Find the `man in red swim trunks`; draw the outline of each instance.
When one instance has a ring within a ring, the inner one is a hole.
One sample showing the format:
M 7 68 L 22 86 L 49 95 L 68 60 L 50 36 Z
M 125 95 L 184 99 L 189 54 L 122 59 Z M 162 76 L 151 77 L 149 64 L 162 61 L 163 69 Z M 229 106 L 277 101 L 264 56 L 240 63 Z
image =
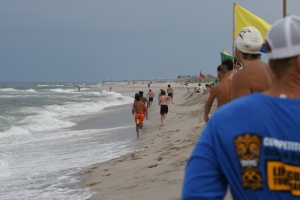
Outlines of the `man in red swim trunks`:
M 135 114 L 134 119 L 136 124 L 136 128 L 137 138 L 139 138 L 139 129 L 142 129 L 143 125 L 144 117 L 145 116 L 144 113 L 145 105 L 143 101 L 141 101 L 141 97 L 140 95 L 136 93 L 135 96 L 135 100 L 132 107 L 132 114 Z M 146 110 L 146 119 L 148 114 Z

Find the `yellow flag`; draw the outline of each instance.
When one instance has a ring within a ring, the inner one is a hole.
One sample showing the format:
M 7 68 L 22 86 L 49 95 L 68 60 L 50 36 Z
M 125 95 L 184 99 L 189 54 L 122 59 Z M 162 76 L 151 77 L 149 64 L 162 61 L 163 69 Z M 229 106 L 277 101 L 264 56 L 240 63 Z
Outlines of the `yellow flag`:
M 236 36 L 241 29 L 247 26 L 252 26 L 256 27 L 261 33 L 264 40 L 265 38 L 267 33 L 271 26 L 270 24 L 269 24 L 265 21 L 252 13 L 239 5 L 235 3 L 234 2 L 235 16 L 235 26 L 234 37 L 236 37 Z
M 230 54 L 226 51 L 224 49 L 222 53 L 226 55 L 228 55 Z

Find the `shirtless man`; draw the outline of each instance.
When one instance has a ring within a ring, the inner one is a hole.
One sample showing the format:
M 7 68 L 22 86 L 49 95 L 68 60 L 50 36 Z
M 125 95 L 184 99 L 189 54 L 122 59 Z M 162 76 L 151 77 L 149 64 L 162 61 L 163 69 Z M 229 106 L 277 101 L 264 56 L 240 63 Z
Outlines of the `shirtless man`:
M 152 105 L 153 101 L 153 99 L 155 95 L 150 88 L 149 91 L 147 95 L 149 103 L 149 104 L 148 108 L 149 107 Z
M 165 95 L 167 94 L 166 93 L 163 89 L 161 92 L 162 95 L 159 98 L 159 105 L 161 106 L 160 111 L 160 116 L 161 114 L 160 120 L 161 118 L 161 123 L 163 126 L 163 121 L 168 112 L 168 104 L 170 100 L 170 97 Z
M 273 84 L 275 77 L 269 66 L 267 64 L 260 60 L 260 50 L 263 43 L 262 37 L 260 33 L 256 28 L 252 27 L 244 27 L 239 33 L 236 37 L 235 42 L 235 56 L 242 65 L 243 69 L 236 72 L 232 80 L 232 99 L 247 95 L 256 92 L 261 92 L 266 90 L 270 88 Z
M 162 95 L 162 91 L 164 91 L 162 88 L 159 93 L 158 100 L 159 102 L 159 100 Z
M 208 115 L 210 111 L 212 105 L 215 98 L 217 99 L 217 108 L 225 104 L 231 100 L 231 93 L 232 87 L 231 80 L 228 76 L 228 70 L 227 66 L 223 65 L 221 65 L 217 67 L 218 77 L 220 81 L 216 86 L 212 87 L 210 91 L 210 95 L 207 101 L 206 102 L 205 106 L 204 121 L 207 122 L 208 122 L 209 118 Z
M 139 91 L 139 95 L 141 96 L 140 100 L 143 101 L 144 105 L 145 103 L 145 107 L 144 114 L 149 106 L 149 102 L 147 98 L 143 96 L 143 91 Z
M 170 100 L 169 101 L 173 104 L 174 104 L 172 100 L 173 98 L 173 92 L 174 94 L 173 87 L 172 89 L 169 83 L 167 90 L 167 93 Z
M 135 96 L 135 100 L 132 107 L 132 114 L 134 115 L 134 119 L 136 124 L 136 128 L 137 138 L 139 138 L 139 129 L 142 129 L 143 125 L 144 117 L 144 110 L 145 106 L 143 102 L 143 101 L 140 100 L 140 95 L 136 93 Z
M 233 77 L 234 72 L 233 70 L 234 66 L 234 62 L 230 59 L 227 59 L 223 60 L 221 64 L 227 66 L 228 71 L 228 75 L 229 79 L 232 79 Z

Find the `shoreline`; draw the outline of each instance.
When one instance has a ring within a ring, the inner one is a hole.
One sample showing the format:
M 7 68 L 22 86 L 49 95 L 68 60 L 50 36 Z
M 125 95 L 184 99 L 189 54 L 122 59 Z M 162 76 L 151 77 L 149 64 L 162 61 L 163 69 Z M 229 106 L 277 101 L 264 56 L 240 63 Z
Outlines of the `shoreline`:
M 169 111 L 165 121 L 165 125 L 160 126 L 159 106 L 157 102 L 158 92 L 161 88 L 166 89 L 168 84 L 167 82 L 162 84 L 151 84 L 151 90 L 155 91 L 155 95 L 153 104 L 149 110 L 149 116 L 153 123 L 146 125 L 147 132 L 145 134 L 143 128 L 140 133 L 140 141 L 141 150 L 130 153 L 117 158 L 96 164 L 76 174 L 82 178 L 81 185 L 82 188 L 90 188 L 93 194 L 88 200 L 105 199 L 140 199 L 144 200 L 157 199 L 181 199 L 181 190 L 186 163 L 195 144 L 205 125 L 203 118 L 204 107 L 208 94 L 204 95 L 195 93 L 190 97 L 191 92 L 185 87 L 170 83 L 174 90 L 174 100 L 175 105 L 169 105 Z M 145 97 L 148 90 L 147 85 L 135 84 L 137 85 L 113 85 L 112 91 L 120 92 L 127 91 L 125 92 L 144 90 Z M 214 103 L 211 113 L 216 109 L 216 103 Z M 102 87 L 109 89 L 109 85 Z M 225 199 L 232 199 L 228 195 Z M 135 128 L 133 132 L 135 135 Z

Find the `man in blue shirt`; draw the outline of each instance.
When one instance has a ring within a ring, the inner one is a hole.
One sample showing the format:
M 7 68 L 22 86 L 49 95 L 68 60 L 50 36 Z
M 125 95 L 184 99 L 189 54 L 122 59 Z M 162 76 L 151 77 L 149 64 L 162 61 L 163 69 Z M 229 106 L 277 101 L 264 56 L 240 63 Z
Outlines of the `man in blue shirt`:
M 229 184 L 233 199 L 300 199 L 300 193 L 300 68 L 300 18 L 295 16 L 289 16 L 276 22 L 269 31 L 266 38 L 266 46 L 269 57 L 269 64 L 276 77 L 274 86 L 262 93 L 256 93 L 242 97 L 223 106 L 217 110 L 207 124 L 196 145 L 187 164 L 182 193 L 182 200 L 194 199 L 222 199 L 225 195 Z

